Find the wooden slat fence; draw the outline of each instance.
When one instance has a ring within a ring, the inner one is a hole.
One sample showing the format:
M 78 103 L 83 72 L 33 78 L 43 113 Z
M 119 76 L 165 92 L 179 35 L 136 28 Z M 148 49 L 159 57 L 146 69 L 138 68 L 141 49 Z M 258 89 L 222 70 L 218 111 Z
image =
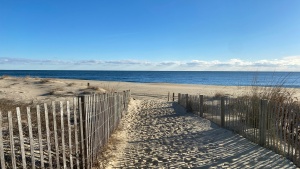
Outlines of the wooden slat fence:
M 7 112 L 0 112 L 0 168 L 55 168 L 91 168 L 95 165 L 103 147 L 108 141 L 111 134 L 117 127 L 121 119 L 127 111 L 129 100 L 131 96 L 130 91 L 109 93 L 89 95 L 77 97 L 71 101 L 61 102 L 52 102 L 52 104 L 37 105 L 36 107 L 29 107 L 25 110 L 16 107 L 16 112 L 11 111 Z
M 223 127 L 233 131 L 252 141 L 277 153 L 289 159 L 300 168 L 300 103 L 291 101 L 287 102 L 279 102 L 260 99 L 256 99 L 244 97 L 237 98 L 223 97 L 222 96 L 216 97 L 211 97 L 200 95 L 194 95 L 182 94 L 178 93 L 178 103 L 184 107 L 190 112 L 192 112 L 217 124 Z

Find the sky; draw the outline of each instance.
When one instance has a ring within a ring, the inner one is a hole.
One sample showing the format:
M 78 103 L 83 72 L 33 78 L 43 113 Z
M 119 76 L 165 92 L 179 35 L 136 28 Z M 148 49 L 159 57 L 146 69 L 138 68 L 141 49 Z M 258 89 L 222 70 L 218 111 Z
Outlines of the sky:
M 224 71 L 300 71 L 300 0 L 100 0 L 95 1 L 85 0 L 0 0 L 0 69 L 17 70 L 167 70 Z

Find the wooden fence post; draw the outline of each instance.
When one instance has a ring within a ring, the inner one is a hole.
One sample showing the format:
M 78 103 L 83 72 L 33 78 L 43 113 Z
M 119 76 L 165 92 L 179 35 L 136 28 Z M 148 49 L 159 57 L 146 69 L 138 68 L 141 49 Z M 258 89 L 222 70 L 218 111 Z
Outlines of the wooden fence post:
M 54 138 L 55 148 L 56 164 L 56 168 L 60 168 L 59 153 L 59 146 L 58 139 L 57 124 L 56 106 L 56 105 L 55 101 L 52 101 L 52 108 L 53 124 Z M 29 121 L 30 113 L 30 109 L 27 109 L 28 115 L 28 123 Z M 32 143 L 34 143 L 33 141 L 32 139 Z
M 70 113 L 70 105 L 68 100 L 67 102 L 67 119 L 68 123 L 67 121 L 68 127 L 68 136 L 69 140 L 68 138 L 69 144 L 69 156 L 70 168 L 73 169 L 73 161 L 72 154 L 73 156 L 72 151 L 72 142 L 71 131 L 71 127 L 70 120 L 71 122 Z
M 181 93 L 178 93 L 178 103 L 180 106 Z
M 7 168 L 5 166 L 5 160 L 4 151 L 3 142 L 2 127 L 2 120 L 3 118 L 1 110 L 0 112 L 0 118 L 1 116 L 0 121 L 0 156 L 1 168 L 3 169 Z
M 16 108 L 17 112 L 17 117 L 18 121 L 19 135 L 20 143 L 21 151 L 22 159 L 22 163 L 23 169 L 26 169 L 26 158 L 25 154 L 24 141 L 23 132 L 21 119 L 21 115 L 20 108 L 18 107 Z
M 168 103 L 170 100 L 170 92 L 168 92 Z
M 66 156 L 65 141 L 65 135 L 64 131 L 65 133 L 64 124 L 64 114 L 63 103 L 64 102 L 60 101 L 60 112 L 61 128 L 61 142 L 62 148 L 63 168 L 66 168 L 67 167 L 66 160 Z M 41 160 L 43 159 L 41 155 Z M 42 147 L 41 145 L 40 147 Z M 42 144 L 42 141 L 41 142 Z M 42 148 L 41 149 L 42 151 Z
M 43 141 L 42 135 L 41 120 L 40 106 L 38 104 L 36 107 L 37 118 L 38 130 L 38 136 L 39 148 L 40 160 L 41 164 L 41 168 L 42 168 L 46 167 L 44 165 L 44 158 L 43 149 L 43 145 L 42 141 Z
M 123 91 L 123 110 L 127 109 L 126 108 L 127 100 L 127 96 L 126 98 L 127 94 L 127 91 Z M 126 114 L 124 110 L 124 116 Z M 122 114 L 122 116 L 123 116 L 123 115 Z
M 259 143 L 261 146 L 265 146 L 266 142 L 266 130 L 267 118 L 266 120 L 267 114 L 267 102 L 269 102 L 265 99 L 264 99 L 260 101 L 262 102 L 260 104 L 259 121 Z
M 199 103 L 199 107 L 200 117 L 203 117 L 203 113 L 204 111 L 203 107 L 204 103 L 203 95 L 199 95 L 200 100 Z
M 15 150 L 15 147 L 14 143 L 15 143 L 14 139 L 13 130 L 12 113 L 11 111 L 8 111 L 8 115 L 9 129 L 10 142 L 11 154 L 11 159 L 12 165 L 10 166 L 14 169 L 18 168 L 17 167 L 16 162 Z
M 225 127 L 225 97 L 221 97 L 221 127 Z
M 175 99 L 175 93 L 173 93 L 173 97 L 172 100 L 174 103 Z
M 80 130 L 78 130 L 78 125 L 77 116 L 79 112 L 77 109 L 78 108 L 79 108 L 77 100 L 78 100 L 75 96 L 73 102 L 74 103 L 73 106 L 74 106 L 73 109 L 74 121 L 75 141 L 75 150 L 76 154 L 75 152 L 76 162 L 77 168 L 81 167 L 80 166 L 79 157 L 79 146 L 78 148 L 79 143 L 78 138 L 78 134 Z
M 51 168 L 53 168 L 52 163 L 51 146 L 50 135 L 49 120 L 48 107 L 46 103 L 44 103 L 45 120 L 46 126 L 46 131 L 47 135 L 46 137 L 47 141 L 48 155 L 49 168 L 53 169 Z
M 85 152 L 87 152 L 86 141 L 86 127 L 85 129 L 86 124 L 86 120 L 85 115 L 86 115 L 85 96 L 79 96 L 78 98 L 79 104 L 78 102 L 79 108 L 80 115 L 79 113 L 80 119 L 80 125 L 81 145 L 81 154 L 82 168 L 85 168 L 87 163 L 87 158 L 84 157 L 87 157 Z
M 188 106 L 189 105 L 188 94 L 186 94 L 186 107 L 184 107 L 188 110 L 186 111 L 189 111 Z

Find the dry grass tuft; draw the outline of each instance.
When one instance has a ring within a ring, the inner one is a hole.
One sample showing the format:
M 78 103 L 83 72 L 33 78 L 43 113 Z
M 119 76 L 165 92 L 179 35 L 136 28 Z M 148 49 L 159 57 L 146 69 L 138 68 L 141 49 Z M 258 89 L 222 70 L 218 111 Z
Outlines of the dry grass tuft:
M 98 93 L 105 93 L 106 91 L 102 88 L 98 86 L 88 86 L 87 88 L 79 90 L 82 92 L 79 94 L 84 95 L 88 95 Z
M 53 81 L 49 78 L 43 78 L 41 79 L 40 79 L 39 83 L 43 84 L 48 83 Z
M 15 111 L 16 109 L 16 107 L 20 107 L 20 109 L 24 109 L 25 111 L 26 107 L 29 107 L 33 104 L 31 103 L 27 103 L 19 102 L 12 100 L 10 100 L 2 98 L 1 100 L 0 98 L 0 109 L 2 112 Z
M 0 78 L 0 80 L 9 78 L 11 76 L 7 75 L 2 75 Z
M 98 90 L 96 91 L 103 89 L 97 86 L 89 86 L 86 88 L 93 90 Z
M 267 99 L 268 100 L 273 102 L 288 103 L 294 102 L 294 96 L 296 93 L 296 92 L 295 88 L 287 88 L 286 89 L 285 84 L 289 77 L 289 73 L 288 75 L 282 77 L 275 81 L 276 80 L 271 79 L 268 85 L 264 86 L 261 86 L 258 81 L 257 77 L 254 77 L 253 82 L 252 89 L 251 87 L 251 92 L 244 97 L 249 97 L 253 100 Z
M 117 92 L 118 91 L 120 87 L 119 88 L 119 83 L 115 85 L 107 84 L 106 84 L 102 86 L 101 85 L 102 89 L 103 89 L 109 92 L 114 93 L 112 92 Z
M 225 94 L 221 92 L 216 92 L 213 97 L 213 99 L 221 99 L 221 97 L 225 96 Z
M 259 115 L 260 105 L 261 100 L 264 99 L 268 100 L 269 104 L 272 105 L 281 105 L 282 108 L 287 107 L 294 108 L 298 106 L 300 104 L 297 98 L 294 97 L 296 90 L 293 88 L 286 88 L 284 85 L 287 80 L 288 76 L 285 76 L 276 81 L 271 81 L 270 85 L 264 86 L 260 86 L 260 84 L 258 84 L 257 78 L 253 78 L 253 84 L 251 88 L 250 92 L 242 96 L 238 96 L 238 100 L 242 101 L 240 103 L 239 101 L 240 107 L 246 106 L 244 107 L 250 106 L 246 104 L 250 101 L 251 105 L 251 107 L 253 110 L 253 115 L 251 115 L 257 119 L 259 119 Z M 286 116 L 287 111 L 285 109 L 284 112 L 279 113 L 278 116 Z M 274 112 L 278 113 L 278 110 Z M 251 121 L 251 123 L 253 123 L 254 124 L 255 123 Z
M 32 77 L 28 75 L 22 78 L 25 80 L 25 81 L 31 79 Z
M 68 83 L 67 86 L 70 87 L 75 86 L 77 84 L 75 83 Z
M 56 88 L 52 90 L 49 92 L 49 95 L 61 95 L 61 93 L 63 90 L 63 88 Z

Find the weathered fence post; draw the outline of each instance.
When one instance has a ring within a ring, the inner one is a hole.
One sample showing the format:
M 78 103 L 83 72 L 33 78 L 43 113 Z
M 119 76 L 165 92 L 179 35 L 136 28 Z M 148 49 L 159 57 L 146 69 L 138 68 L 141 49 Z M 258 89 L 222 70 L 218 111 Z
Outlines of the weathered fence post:
M 41 168 L 42 168 L 46 167 L 44 165 L 44 158 L 43 149 L 43 145 L 42 141 L 43 141 L 42 135 L 41 120 L 40 111 L 40 107 L 38 104 L 36 107 L 37 111 L 36 109 L 37 117 L 37 121 L 38 135 L 39 151 L 40 156 Z M 62 139 L 63 141 L 64 136 L 62 135 Z M 62 128 L 62 133 L 63 134 L 63 130 Z M 64 156 L 64 153 L 63 154 Z
M 86 113 L 85 96 L 81 95 L 83 96 L 79 96 L 78 100 L 79 102 L 78 106 L 79 104 L 80 118 L 80 125 L 81 141 L 81 145 L 82 149 L 81 150 L 81 154 L 82 168 L 86 168 L 85 167 L 88 162 L 87 161 L 87 154 L 84 152 L 87 152 L 86 131 Z
M 225 127 L 225 97 L 222 96 L 221 99 L 221 127 Z
M 199 95 L 200 100 L 199 103 L 199 107 L 200 117 L 203 117 L 203 113 L 204 111 L 203 107 L 204 103 L 203 102 L 204 98 L 203 100 L 203 95 Z
M 168 103 L 170 99 L 170 92 L 168 92 Z
M 17 112 L 18 125 L 19 131 L 19 137 L 21 150 L 22 158 L 22 163 L 23 169 L 26 169 L 26 158 L 25 153 L 24 142 L 23 131 L 22 126 L 21 115 L 20 108 L 18 107 L 16 108 Z
M 188 94 L 185 94 L 186 98 L 186 107 L 184 107 L 188 110 L 186 111 L 189 111 L 188 106 L 189 105 Z
M 126 95 L 127 97 L 127 91 L 123 91 L 123 110 L 127 110 L 126 109 L 127 99 Z M 124 114 L 126 114 L 125 111 L 124 112 Z M 122 116 L 124 116 L 123 114 Z
M 55 148 L 56 164 L 56 168 L 60 168 L 59 155 L 59 150 L 58 139 L 57 124 L 56 107 L 55 101 L 52 101 L 52 108 L 53 122 L 54 138 Z M 32 135 L 32 128 L 30 124 L 29 127 L 30 125 L 29 131 L 29 135 L 31 135 L 30 138 L 31 143 L 29 144 L 34 145 L 34 141 Z M 29 125 L 31 120 L 30 108 L 27 108 L 28 121 Z M 34 152 L 34 149 L 32 149 L 32 152 Z M 35 166 L 35 162 L 32 162 L 34 164 Z M 32 157 L 34 157 L 33 155 Z M 34 161 L 34 159 L 32 160 Z
M 9 129 L 10 142 L 11 158 L 12 165 L 10 166 L 14 169 L 18 168 L 17 167 L 16 162 L 15 147 L 15 144 L 13 132 L 13 128 L 12 113 L 11 111 L 8 111 L 8 115 Z
M 0 121 L 0 156 L 1 168 L 3 169 L 7 168 L 5 166 L 5 160 L 4 151 L 3 142 L 2 127 L 2 113 L 0 110 L 0 118 L 1 116 Z
M 178 103 L 180 106 L 181 93 L 178 93 Z
M 260 104 L 259 121 L 259 143 L 261 146 L 265 146 L 266 142 L 266 125 L 267 119 L 266 120 L 267 115 L 266 117 L 267 111 L 267 102 L 269 102 L 265 99 L 264 99 L 260 101 L 262 102 Z
M 173 93 L 173 97 L 172 100 L 174 103 L 175 99 L 175 93 Z

